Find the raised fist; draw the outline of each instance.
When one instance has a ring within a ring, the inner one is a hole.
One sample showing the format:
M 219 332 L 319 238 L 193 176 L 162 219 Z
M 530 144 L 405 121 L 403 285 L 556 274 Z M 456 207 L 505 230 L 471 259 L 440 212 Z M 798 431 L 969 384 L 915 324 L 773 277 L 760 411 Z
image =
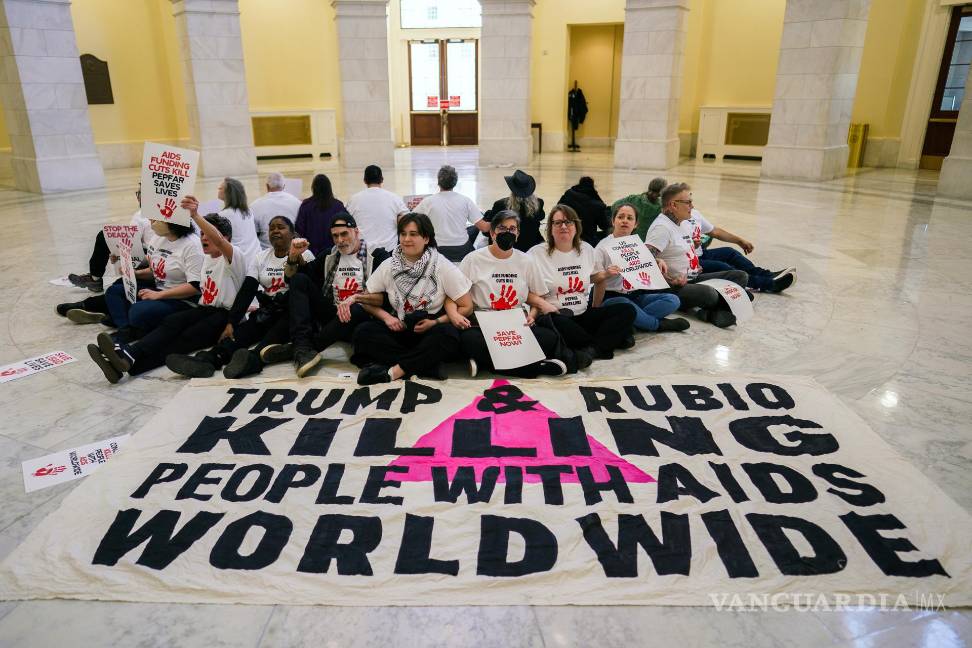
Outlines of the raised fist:
M 500 294 L 498 298 L 491 292 L 489 296 L 491 307 L 496 310 L 507 310 L 516 307 L 519 303 L 515 288 L 512 284 L 504 284 L 500 286 Z
M 299 257 L 309 248 L 309 242 L 304 238 L 294 238 L 292 240 L 289 255 L 292 257 Z

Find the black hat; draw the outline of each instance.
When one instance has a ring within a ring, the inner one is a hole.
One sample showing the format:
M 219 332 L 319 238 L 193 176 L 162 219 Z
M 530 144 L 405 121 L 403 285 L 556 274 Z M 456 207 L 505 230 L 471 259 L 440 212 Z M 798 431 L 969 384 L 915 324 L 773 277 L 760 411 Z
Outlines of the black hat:
M 356 221 L 353 216 L 345 212 L 341 212 L 334 217 L 329 228 L 341 227 L 356 228 L 358 227 Z
M 512 176 L 505 176 L 505 180 L 511 191 L 516 196 L 522 198 L 526 198 L 534 194 L 536 187 L 536 183 L 533 177 L 526 173 L 520 170 L 516 170 Z

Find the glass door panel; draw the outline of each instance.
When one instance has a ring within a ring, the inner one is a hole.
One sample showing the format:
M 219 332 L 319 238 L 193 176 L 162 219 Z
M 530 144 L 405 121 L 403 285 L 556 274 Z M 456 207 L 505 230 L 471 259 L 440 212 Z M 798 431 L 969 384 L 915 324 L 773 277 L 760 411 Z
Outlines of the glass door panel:
M 477 43 L 473 40 L 466 41 L 450 41 L 446 43 L 447 78 L 446 83 L 449 99 L 459 98 L 459 104 L 450 106 L 450 110 L 473 111 L 477 110 L 477 66 L 476 55 Z
M 438 112 L 439 106 L 441 69 L 440 64 L 440 51 L 439 42 L 410 42 L 411 110 L 415 112 Z

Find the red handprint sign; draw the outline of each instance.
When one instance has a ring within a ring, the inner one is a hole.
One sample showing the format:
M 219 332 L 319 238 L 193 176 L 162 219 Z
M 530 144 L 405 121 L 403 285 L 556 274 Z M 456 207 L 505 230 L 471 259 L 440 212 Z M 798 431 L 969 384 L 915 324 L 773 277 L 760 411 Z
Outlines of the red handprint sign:
M 160 281 L 164 281 L 166 279 L 165 264 L 166 266 L 165 258 L 161 257 L 153 266 L 153 273 L 156 280 Z
M 168 219 L 172 217 L 176 204 L 175 200 L 171 198 L 166 198 L 164 202 L 164 206 L 157 204 L 157 208 L 160 210 L 160 214 L 165 218 Z
M 360 286 L 355 278 L 346 278 L 343 288 L 338 287 L 338 297 L 339 301 L 343 301 L 352 295 L 360 292 Z
M 628 291 L 626 290 L 631 290 L 633 286 L 632 285 L 628 280 L 623 277 L 622 278 L 622 289 Z
M 584 281 L 579 277 L 568 277 L 568 284 L 566 289 L 562 286 L 558 286 L 557 291 L 558 295 L 562 295 L 574 293 L 584 293 Z
M 45 476 L 56 475 L 62 472 L 67 468 L 63 465 L 55 466 L 52 464 L 47 464 L 46 466 L 38 468 L 32 475 L 38 477 Z
M 645 271 L 641 271 L 643 272 L 639 272 L 637 277 L 640 283 L 646 286 L 651 286 L 651 280 L 650 275 Z
M 491 307 L 495 310 L 506 310 L 511 309 L 517 306 L 519 302 L 516 290 L 512 284 L 504 284 L 500 286 L 500 294 L 498 298 L 491 292 L 489 296 Z
M 202 297 L 202 305 L 210 305 L 214 303 L 219 291 L 217 286 L 211 276 L 207 276 L 206 280 L 203 286 Z
M 276 277 L 271 279 L 271 281 L 269 285 L 266 289 L 267 294 L 273 294 L 281 290 L 286 286 L 284 278 L 280 277 Z

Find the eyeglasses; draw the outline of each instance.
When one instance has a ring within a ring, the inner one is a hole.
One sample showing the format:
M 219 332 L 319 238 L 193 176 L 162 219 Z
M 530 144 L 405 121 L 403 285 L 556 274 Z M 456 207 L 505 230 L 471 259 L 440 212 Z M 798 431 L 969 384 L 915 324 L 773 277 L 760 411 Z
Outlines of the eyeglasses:
M 692 199 L 684 200 L 679 200 L 677 198 L 674 202 L 687 205 L 691 205 L 693 204 L 693 200 Z
M 563 227 L 567 228 L 575 224 L 573 220 L 556 220 L 551 223 L 552 227 Z
M 496 227 L 496 233 L 509 233 L 518 234 L 518 226 L 503 226 L 501 225 Z

